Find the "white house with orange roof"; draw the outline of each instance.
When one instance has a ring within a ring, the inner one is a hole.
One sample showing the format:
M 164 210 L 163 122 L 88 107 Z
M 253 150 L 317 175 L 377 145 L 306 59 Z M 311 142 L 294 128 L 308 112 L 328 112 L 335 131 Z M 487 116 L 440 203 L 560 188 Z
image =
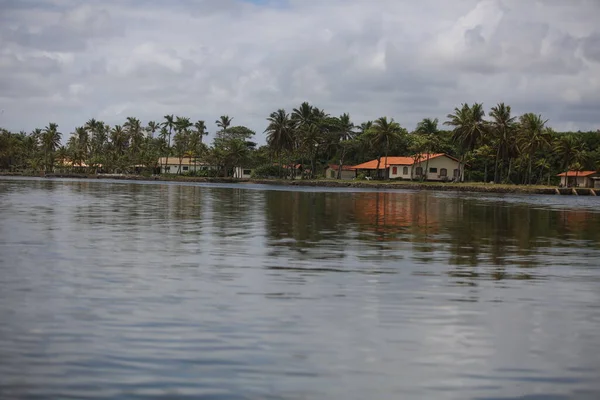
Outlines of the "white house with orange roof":
M 379 164 L 380 177 L 388 177 L 391 179 L 419 179 L 424 178 L 429 181 L 464 181 L 464 166 L 458 159 L 443 153 L 436 154 L 422 154 L 404 157 L 382 157 Z M 377 173 L 378 158 L 352 167 L 357 173 L 363 172 L 370 176 L 375 177 Z
M 575 187 L 590 188 L 594 188 L 595 184 L 600 176 L 600 173 L 593 171 L 568 171 L 562 173 L 558 175 L 561 179 L 560 187 Z

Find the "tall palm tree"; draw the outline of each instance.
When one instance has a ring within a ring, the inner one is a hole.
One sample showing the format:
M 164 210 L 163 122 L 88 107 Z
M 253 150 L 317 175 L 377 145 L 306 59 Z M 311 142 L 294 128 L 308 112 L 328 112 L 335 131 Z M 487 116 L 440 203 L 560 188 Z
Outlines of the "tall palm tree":
M 87 130 L 83 127 L 77 127 L 75 130 L 75 135 L 77 138 L 77 146 L 76 150 L 77 158 L 80 168 L 85 160 L 87 162 L 88 157 L 89 143 L 89 135 Z M 76 160 L 72 160 L 73 162 Z
M 429 161 L 432 153 L 438 150 L 439 144 L 439 138 L 438 136 L 439 132 L 438 125 L 439 121 L 436 117 L 436 119 L 425 118 L 420 122 L 417 125 L 415 132 L 423 138 L 423 143 L 426 153 L 426 161 L 425 172 L 422 176 L 422 179 L 427 180 L 429 169 Z
M 560 161 L 560 165 L 562 169 L 566 171 L 569 167 L 576 155 L 582 150 L 584 146 L 582 141 L 578 138 L 571 134 L 567 134 L 565 135 L 561 135 L 552 143 L 553 151 L 558 157 Z
M 492 119 L 489 124 L 490 131 L 491 135 L 494 140 L 496 148 L 496 152 L 494 170 L 494 182 L 499 184 L 501 177 L 500 179 L 499 165 L 500 159 L 504 160 L 511 157 L 511 153 L 510 149 L 514 147 L 515 142 L 516 124 L 516 117 L 511 115 L 511 107 L 504 104 L 505 103 L 500 103 L 493 107 L 492 108 L 489 114 Z
M 168 130 L 167 143 L 166 161 L 166 165 L 168 165 L 169 153 L 170 153 L 171 145 L 171 139 L 172 131 L 175 126 L 174 116 L 172 114 L 170 115 L 166 115 L 162 118 L 164 118 L 165 122 L 161 125 Z
M 127 132 L 130 142 L 130 150 L 132 157 L 131 161 L 135 164 L 139 164 L 139 154 L 140 154 L 144 138 L 144 131 L 140 120 L 134 117 L 127 117 L 127 119 L 123 126 Z
M 344 165 L 344 161 L 347 149 L 348 142 L 354 138 L 355 134 L 355 126 L 352 122 L 349 114 L 345 113 L 338 118 L 337 122 L 337 126 L 336 133 L 339 140 L 339 144 L 341 148 L 341 155 L 339 160 L 339 164 L 337 176 L 337 179 L 341 179 L 342 170 Z
M 228 128 L 231 126 L 233 118 L 228 116 L 229 115 L 223 115 L 219 117 L 219 119 L 215 121 L 215 123 L 220 129 L 220 131 L 216 134 L 219 136 L 224 136 L 226 133 Z
M 188 152 L 190 144 L 190 129 L 193 125 L 188 117 L 181 117 L 177 116 L 175 122 L 175 128 L 177 132 L 176 135 L 178 138 L 176 145 L 176 152 L 178 153 L 179 161 L 179 166 L 178 173 L 181 173 L 182 162 L 184 155 Z
M 543 120 L 541 116 L 531 113 L 526 113 L 519 118 L 519 132 L 518 143 L 523 153 L 527 155 L 528 159 L 528 171 L 526 180 L 530 185 L 533 181 L 532 170 L 533 159 L 537 151 L 549 148 L 551 137 L 550 133 L 546 127 L 547 120 Z
M 275 150 L 279 160 L 279 176 L 281 179 L 282 171 L 282 155 L 285 150 L 290 148 L 291 138 L 291 132 L 293 128 L 293 123 L 288 113 L 284 109 L 280 109 L 275 112 L 271 113 L 267 119 L 268 125 L 264 132 L 267 134 L 267 142 L 269 146 Z
M 44 129 L 41 136 L 41 141 L 42 149 L 44 154 L 45 162 L 45 172 L 52 171 L 54 160 L 54 154 L 56 150 L 60 145 L 62 134 L 58 130 L 58 125 L 55 123 L 49 123 Z
M 459 108 L 455 108 L 454 113 L 447 115 L 448 121 L 444 122 L 444 125 L 448 125 L 453 127 L 453 139 L 459 146 L 461 150 L 461 160 L 460 165 L 464 164 L 464 159 L 467 153 L 473 151 L 477 145 L 486 134 L 486 124 L 483 118 L 485 114 L 482 103 L 476 103 L 471 106 L 465 103 Z M 462 179 L 459 172 L 459 181 Z M 459 171 L 462 170 L 459 166 Z
M 377 149 L 378 153 L 377 172 L 377 176 L 380 177 L 381 150 L 383 149 L 385 154 L 385 162 L 387 165 L 390 144 L 399 139 L 402 133 L 402 129 L 400 125 L 392 119 L 388 121 L 387 117 L 382 117 L 374 121 L 371 133 L 372 135 L 371 140 L 373 147 Z M 389 179 L 389 173 L 386 178 Z
M 154 138 L 155 133 L 160 129 L 160 124 L 154 121 L 149 121 L 145 129 L 150 135 L 150 137 Z
M 194 126 L 199 135 L 200 143 L 203 143 L 203 137 L 208 135 L 208 134 L 206 126 L 205 121 L 201 120 L 195 122 Z

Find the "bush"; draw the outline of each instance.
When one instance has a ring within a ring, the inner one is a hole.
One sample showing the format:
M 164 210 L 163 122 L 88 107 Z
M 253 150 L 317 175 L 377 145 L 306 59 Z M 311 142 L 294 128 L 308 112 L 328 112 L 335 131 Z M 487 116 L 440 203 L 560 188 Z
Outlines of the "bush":
M 356 178 L 358 180 L 366 180 L 366 176 L 365 173 L 359 173 Z
M 252 178 L 257 178 L 261 179 L 268 178 L 276 178 L 280 176 L 280 167 L 273 165 L 268 164 L 262 165 L 254 169 L 251 175 Z
M 192 171 L 190 172 L 183 175 L 194 177 L 217 177 L 219 171 L 212 169 L 207 169 L 205 170 Z

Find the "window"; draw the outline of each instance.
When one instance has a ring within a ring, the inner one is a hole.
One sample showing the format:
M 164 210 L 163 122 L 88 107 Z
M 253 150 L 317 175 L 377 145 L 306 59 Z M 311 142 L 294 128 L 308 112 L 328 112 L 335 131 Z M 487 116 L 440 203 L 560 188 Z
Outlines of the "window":
M 459 171 L 458 169 L 454 169 L 453 174 L 453 175 L 456 179 L 459 175 Z
M 430 168 L 429 171 L 429 173 L 437 173 L 438 171 L 438 169 L 436 168 Z
M 185 166 L 183 168 L 184 171 L 188 171 L 189 169 L 189 167 Z
M 249 169 L 244 169 L 243 172 L 244 175 L 251 175 L 252 171 Z
M 403 170 L 403 175 L 407 175 L 409 174 L 409 170 L 408 167 L 404 167 Z
M 440 171 L 440 176 L 443 177 L 447 177 L 447 170 L 446 168 L 442 168 Z
M 392 169 L 392 173 L 393 175 L 397 175 L 398 173 L 398 169 L 395 165 Z
M 416 176 L 420 176 L 423 175 L 423 168 L 421 167 L 417 167 L 415 170 L 415 172 Z

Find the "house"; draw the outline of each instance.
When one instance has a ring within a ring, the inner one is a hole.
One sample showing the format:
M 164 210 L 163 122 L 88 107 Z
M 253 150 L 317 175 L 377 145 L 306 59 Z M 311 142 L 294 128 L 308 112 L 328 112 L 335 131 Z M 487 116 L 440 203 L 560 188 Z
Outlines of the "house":
M 342 180 L 351 180 L 356 177 L 356 173 L 353 166 L 344 165 L 342 166 L 341 177 Z M 339 165 L 331 164 L 325 167 L 325 177 L 331 179 L 337 179 L 338 175 Z
M 593 171 L 569 171 L 556 175 L 561 178 L 560 187 L 573 187 L 594 188 L 595 182 L 600 177 L 600 173 Z
M 253 169 L 249 168 L 239 167 L 235 167 L 234 170 L 234 178 L 241 179 L 250 179 L 253 171 Z
M 437 154 L 422 154 L 405 157 L 382 157 L 379 163 L 379 176 L 392 179 L 419 179 L 424 178 L 430 181 L 449 181 L 464 180 L 464 166 L 458 159 L 443 153 Z M 361 172 L 373 177 L 377 174 L 378 158 L 352 167 L 357 173 Z
M 193 158 L 185 157 L 181 160 L 175 156 L 168 157 L 163 157 L 159 158 L 158 163 L 159 168 L 160 166 L 160 173 L 171 174 L 183 174 L 193 172 L 212 170 L 218 170 L 219 168 L 215 166 L 204 163 L 198 162 Z

